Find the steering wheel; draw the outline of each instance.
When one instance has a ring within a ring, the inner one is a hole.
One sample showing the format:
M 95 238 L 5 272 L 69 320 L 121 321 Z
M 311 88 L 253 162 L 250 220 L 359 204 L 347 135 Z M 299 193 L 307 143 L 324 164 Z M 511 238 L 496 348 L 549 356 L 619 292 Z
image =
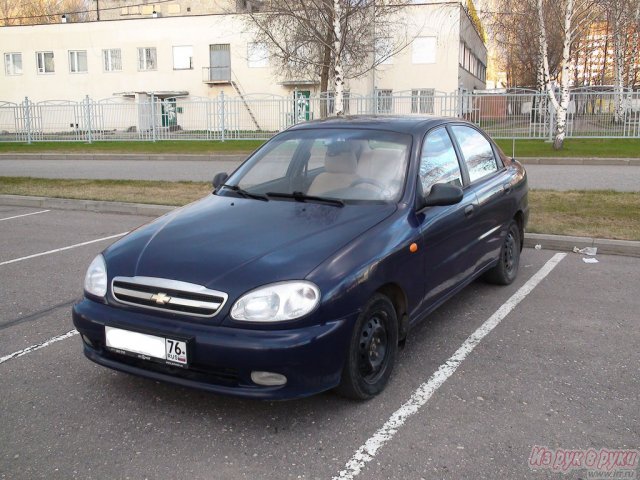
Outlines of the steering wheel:
M 382 183 L 370 178 L 358 178 L 351 183 L 350 187 L 352 187 L 356 186 L 360 184 L 368 184 L 378 188 L 381 192 L 387 189 L 387 186 L 383 185 Z

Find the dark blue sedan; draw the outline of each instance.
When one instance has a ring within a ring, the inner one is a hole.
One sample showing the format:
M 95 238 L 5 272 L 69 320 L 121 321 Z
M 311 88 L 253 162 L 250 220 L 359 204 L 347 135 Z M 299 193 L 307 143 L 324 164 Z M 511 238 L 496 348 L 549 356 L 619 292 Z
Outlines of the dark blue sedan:
M 304 123 L 275 136 L 246 160 L 232 175 L 217 174 L 211 196 L 163 216 L 122 238 L 96 257 L 86 273 L 84 299 L 73 307 L 73 320 L 83 340 L 85 355 L 94 362 L 124 372 L 219 393 L 266 399 L 299 398 L 334 388 L 342 394 L 359 400 L 371 397 L 383 390 L 392 372 L 399 346 L 420 320 L 479 276 L 497 284 L 509 284 L 516 278 L 528 214 L 526 173 L 520 164 L 507 156 L 475 125 L 452 119 L 404 117 L 355 117 Z

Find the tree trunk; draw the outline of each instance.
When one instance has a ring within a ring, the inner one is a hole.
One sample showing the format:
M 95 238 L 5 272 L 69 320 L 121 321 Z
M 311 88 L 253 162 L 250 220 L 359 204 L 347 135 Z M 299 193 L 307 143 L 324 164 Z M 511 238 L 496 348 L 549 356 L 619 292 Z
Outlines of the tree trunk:
M 335 112 L 336 116 L 342 116 L 344 113 L 344 75 L 342 61 L 342 32 L 341 28 L 342 14 L 342 9 L 341 0 L 334 0 L 333 22 L 334 32 L 334 53 L 335 71 L 334 78 Z
M 328 91 L 330 68 L 331 48 L 326 44 L 323 48 L 323 60 L 321 69 L 320 80 L 320 93 L 327 93 Z M 320 110 L 321 118 L 327 118 L 327 103 L 325 98 L 321 95 L 319 95 L 320 101 Z M 327 38 L 330 42 L 330 37 L 332 33 L 330 29 L 328 29 Z
M 623 106 L 623 81 L 624 59 L 624 54 L 623 27 L 620 18 L 622 14 L 620 10 L 622 7 L 617 3 L 617 9 L 613 12 L 614 18 L 614 30 L 613 34 L 614 38 L 614 123 L 619 124 L 622 120 L 624 115 Z
M 553 145 L 556 150 L 562 149 L 564 140 L 566 135 L 568 110 L 570 103 L 570 94 L 569 87 L 573 72 L 573 59 L 571 55 L 572 31 L 572 22 L 574 11 L 574 0 L 567 0 L 564 15 L 564 33 L 561 80 L 560 95 L 561 99 L 559 103 L 556 97 L 554 90 L 551 85 L 548 60 L 546 30 L 544 19 L 543 3 L 542 0 L 537 0 L 538 19 L 540 32 L 539 33 L 540 49 L 543 63 L 547 92 L 556 114 L 556 128 Z

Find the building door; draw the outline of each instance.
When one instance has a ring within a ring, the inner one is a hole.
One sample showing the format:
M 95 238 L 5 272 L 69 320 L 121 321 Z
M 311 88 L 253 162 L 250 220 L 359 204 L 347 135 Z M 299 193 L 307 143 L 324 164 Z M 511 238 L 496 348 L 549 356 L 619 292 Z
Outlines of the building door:
M 169 127 L 177 125 L 177 119 L 176 98 L 167 98 L 162 100 L 161 105 L 161 123 L 162 127 Z
M 310 108 L 309 101 L 311 92 L 309 90 L 301 91 L 296 90 L 294 93 L 294 101 L 295 123 L 302 122 L 310 120 Z

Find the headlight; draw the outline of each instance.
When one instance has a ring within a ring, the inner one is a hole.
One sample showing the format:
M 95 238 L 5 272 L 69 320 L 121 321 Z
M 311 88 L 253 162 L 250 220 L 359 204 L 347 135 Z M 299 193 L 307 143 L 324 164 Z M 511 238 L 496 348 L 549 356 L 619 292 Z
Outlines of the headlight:
M 99 297 L 105 297 L 107 290 L 107 274 L 106 265 L 103 256 L 100 254 L 95 257 L 88 268 L 85 278 L 84 285 L 84 290 L 90 294 Z
M 320 301 L 320 292 L 317 286 L 312 283 L 304 281 L 291 281 L 287 282 L 277 283 L 258 288 L 242 296 L 233 306 L 231 310 L 231 317 L 236 320 L 258 322 L 275 322 L 292 320 L 303 316 L 314 310 Z

